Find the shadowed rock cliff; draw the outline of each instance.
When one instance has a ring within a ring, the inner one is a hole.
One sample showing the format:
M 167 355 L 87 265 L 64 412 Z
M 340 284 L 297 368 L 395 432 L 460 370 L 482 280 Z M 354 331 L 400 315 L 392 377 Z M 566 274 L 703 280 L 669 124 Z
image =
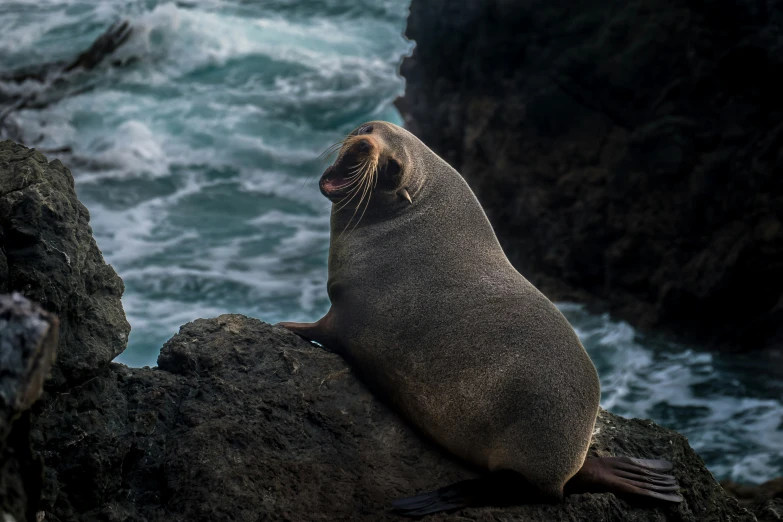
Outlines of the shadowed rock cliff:
M 456 3 L 443 0 L 413 0 L 406 35 L 417 42 L 413 56 L 404 60 L 401 71 L 407 82 L 405 97 L 397 102 L 408 127 L 467 178 L 489 215 L 512 262 L 552 299 L 607 303 L 616 315 L 643 327 L 664 327 L 730 349 L 783 348 L 783 94 L 783 2 L 777 0 L 580 2 L 566 5 L 547 1 L 478 0 Z

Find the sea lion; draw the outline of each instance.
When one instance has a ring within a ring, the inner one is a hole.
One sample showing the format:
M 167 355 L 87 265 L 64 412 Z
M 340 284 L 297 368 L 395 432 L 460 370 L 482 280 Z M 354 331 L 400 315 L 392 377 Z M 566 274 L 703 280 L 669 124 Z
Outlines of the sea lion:
M 622 457 L 586 459 L 599 406 L 600 386 L 595 368 L 570 324 L 555 306 L 509 263 L 481 206 L 461 175 L 408 131 L 387 122 L 373 121 L 360 126 L 334 148 L 339 156 L 319 180 L 320 191 L 333 202 L 327 288 L 332 308 L 317 323 L 281 323 L 285 328 L 342 354 L 370 387 L 399 410 L 408 421 L 455 456 L 490 472 L 485 480 L 468 481 L 392 503 L 401 514 L 415 516 L 490 502 L 496 489 L 492 483 L 505 482 L 512 476 L 522 479 L 528 499 L 550 502 L 562 501 L 565 487 L 570 491 L 608 491 L 641 495 L 675 503 L 682 500 L 674 477 L 661 473 L 672 468 L 669 462 Z

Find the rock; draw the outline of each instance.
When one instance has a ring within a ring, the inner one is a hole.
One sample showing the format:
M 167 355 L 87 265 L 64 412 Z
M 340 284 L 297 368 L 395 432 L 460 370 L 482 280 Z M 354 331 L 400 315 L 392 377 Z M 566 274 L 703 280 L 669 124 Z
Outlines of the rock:
M 464 175 L 485 207 L 511 261 L 552 299 L 605 303 L 615 315 L 642 327 L 667 328 L 713 346 L 737 350 L 771 348 L 770 354 L 783 355 L 783 97 L 783 40 L 778 29 L 783 23 L 783 1 L 727 0 L 680 2 L 633 0 L 621 4 L 599 3 L 564 4 L 544 1 L 478 0 L 456 4 L 445 0 L 413 0 L 406 35 L 417 42 L 413 55 L 401 64 L 407 92 L 398 103 L 407 127 Z
M 765 500 L 753 509 L 758 522 L 778 522 L 783 520 L 783 499 L 779 498 Z
M 53 369 L 51 385 L 59 389 L 88 378 L 99 368 L 106 365 L 125 349 L 130 328 L 120 301 L 125 286 L 111 266 L 105 263 L 93 237 L 87 209 L 77 199 L 72 174 L 58 161 L 49 162 L 40 153 L 9 141 L 0 142 L 0 293 L 19 292 L 60 318 L 60 340 L 57 363 Z
M 768 522 L 783 521 L 783 478 L 776 478 L 759 485 L 745 485 L 739 484 L 729 481 L 724 481 L 720 484 L 728 494 L 738 499 L 740 505 L 753 512 L 756 516 L 759 522 Z
M 58 341 L 58 320 L 18 294 L 10 295 L 0 295 L 0 515 L 3 521 L 34 521 L 42 487 L 41 477 L 43 469 L 42 462 L 31 453 L 28 410 L 39 397 L 43 389 L 43 384 L 55 359 Z
M 32 437 L 48 463 L 43 500 L 46 521 L 96 521 L 289 520 L 401 520 L 388 511 L 390 500 L 474 476 L 472 472 L 417 435 L 363 386 L 340 357 L 310 344 L 283 329 L 237 314 L 191 322 L 163 346 L 156 369 L 111 365 L 67 393 L 51 394 L 39 407 Z M 470 509 L 455 515 L 434 515 L 429 520 L 637 521 L 755 520 L 722 490 L 683 436 L 645 420 L 628 420 L 601 411 L 592 452 L 599 455 L 627 455 L 672 460 L 686 502 L 666 505 L 634 502 L 607 494 L 570 495 L 564 504 Z

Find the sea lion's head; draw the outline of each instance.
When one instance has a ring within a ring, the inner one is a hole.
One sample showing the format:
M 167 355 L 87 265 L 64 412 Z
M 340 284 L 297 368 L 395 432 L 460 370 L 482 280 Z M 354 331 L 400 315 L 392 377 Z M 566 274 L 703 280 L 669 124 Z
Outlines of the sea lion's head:
M 344 209 L 353 212 L 357 210 L 362 214 L 368 209 L 401 209 L 413 204 L 417 192 L 424 182 L 425 169 L 420 168 L 422 155 L 435 155 L 408 131 L 388 122 L 372 121 L 359 126 L 343 140 L 332 147 L 325 154 L 337 152 L 337 157 L 334 163 L 325 170 L 319 182 L 321 193 L 332 201 L 337 211 Z

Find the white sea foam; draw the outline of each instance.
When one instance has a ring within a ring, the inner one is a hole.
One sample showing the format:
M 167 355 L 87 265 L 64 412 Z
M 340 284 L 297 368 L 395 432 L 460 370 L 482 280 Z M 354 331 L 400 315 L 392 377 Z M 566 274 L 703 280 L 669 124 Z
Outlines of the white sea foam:
M 101 151 L 93 156 L 96 161 L 107 166 L 116 165 L 121 166 L 124 174 L 163 176 L 169 174 L 169 166 L 167 156 L 164 150 L 164 144 L 160 142 L 160 136 L 155 134 L 145 123 L 135 120 L 129 120 L 120 124 L 113 135 L 107 136 L 96 143 L 92 143 L 93 150 Z
M 666 341 L 654 341 L 659 347 L 654 350 L 641 344 L 639 336 L 627 323 L 612 320 L 609 316 L 591 316 L 580 305 L 564 304 L 559 306 L 576 328 L 580 338 L 598 367 L 602 388 L 602 407 L 623 415 L 653 419 L 666 425 L 674 426 L 688 437 L 691 445 L 707 459 L 714 474 L 742 482 L 761 482 L 778 474 L 783 461 L 783 401 L 779 398 L 759 398 L 738 396 L 737 379 L 724 369 L 731 366 L 731 356 L 691 350 Z

